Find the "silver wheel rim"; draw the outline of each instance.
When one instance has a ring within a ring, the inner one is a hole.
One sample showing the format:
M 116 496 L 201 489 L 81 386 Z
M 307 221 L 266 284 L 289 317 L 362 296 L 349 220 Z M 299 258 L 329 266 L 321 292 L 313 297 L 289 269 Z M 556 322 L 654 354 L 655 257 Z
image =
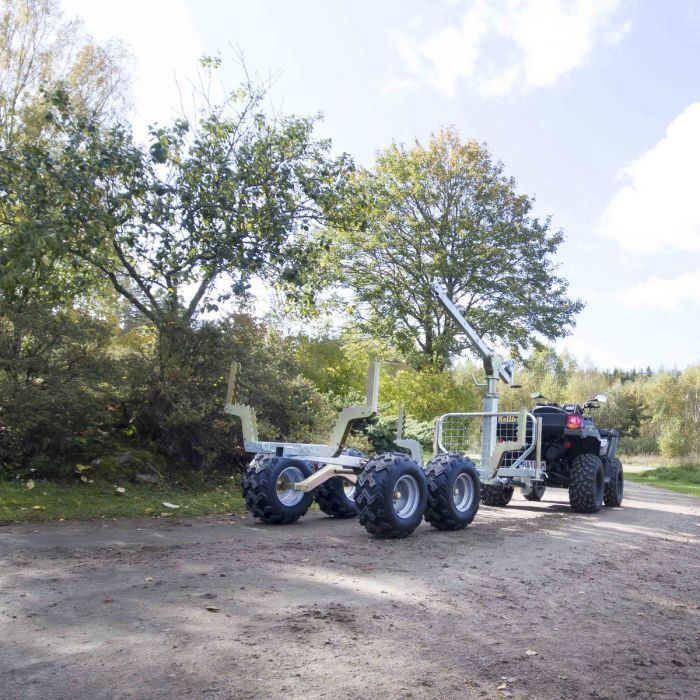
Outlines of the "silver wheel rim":
M 413 476 L 406 474 L 399 478 L 394 486 L 393 493 L 393 506 L 395 514 L 402 519 L 410 518 L 418 508 L 419 498 L 419 489 L 417 481 Z
M 343 490 L 345 495 L 347 499 L 354 502 L 355 498 L 355 494 L 356 488 L 355 484 L 344 479 L 343 480 L 344 484 L 343 485 Z
M 453 490 L 453 501 L 455 508 L 458 512 L 466 512 L 472 505 L 475 495 L 474 485 L 472 480 L 467 474 L 463 473 L 456 478 Z
M 304 480 L 304 476 L 299 467 L 293 466 L 288 466 L 280 472 L 277 479 L 276 486 L 277 497 L 281 504 L 289 507 L 297 505 L 302 499 L 305 494 L 301 491 L 297 491 L 292 488 L 291 484 L 300 482 Z

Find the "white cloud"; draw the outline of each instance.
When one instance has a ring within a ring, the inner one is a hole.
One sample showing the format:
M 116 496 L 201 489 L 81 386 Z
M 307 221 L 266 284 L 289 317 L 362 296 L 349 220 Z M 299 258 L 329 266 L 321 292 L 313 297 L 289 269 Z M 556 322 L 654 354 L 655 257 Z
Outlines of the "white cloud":
M 607 35 L 606 38 L 607 42 L 612 45 L 620 43 L 631 31 L 633 26 L 631 21 L 627 20 L 622 24 L 613 28 Z
M 700 269 L 684 273 L 676 278 L 665 278 L 653 277 L 621 292 L 616 295 L 617 300 L 629 307 L 641 309 L 652 308 L 668 311 L 675 311 L 688 306 L 700 306 Z
M 497 2 L 475 0 L 467 5 L 458 24 L 445 26 L 420 38 L 404 33 L 396 36 L 396 45 L 408 68 L 422 79 L 448 95 L 454 95 L 460 80 L 465 80 L 478 92 L 491 96 L 501 96 L 512 92 L 552 86 L 564 75 L 586 63 L 598 41 L 619 41 L 629 29 L 629 24 L 617 24 L 617 15 L 623 0 L 501 0 Z
M 675 249 L 687 251 L 700 251 L 700 125 L 700 101 L 688 106 L 669 126 L 663 139 L 632 163 L 620 171 L 618 177 L 623 183 L 608 205 L 601 218 L 598 231 L 601 236 L 612 239 L 628 250 L 641 251 L 656 251 L 664 249 Z
M 118 3 L 98 2 L 91 0 L 62 0 L 63 12 L 69 17 L 77 16 L 84 21 L 87 31 L 100 41 L 116 38 L 121 39 L 133 55 L 136 63 L 133 73 L 133 88 L 136 111 L 135 127 L 144 136 L 146 126 L 154 121 L 165 122 L 176 112 L 180 111 L 180 99 L 175 79 L 187 83 L 187 76 L 196 75 L 198 62 L 202 52 L 202 45 L 195 26 L 183 0 L 122 0 Z
M 393 93 L 404 92 L 416 89 L 418 87 L 418 83 L 412 79 L 391 79 L 386 81 L 382 87 L 382 93 Z

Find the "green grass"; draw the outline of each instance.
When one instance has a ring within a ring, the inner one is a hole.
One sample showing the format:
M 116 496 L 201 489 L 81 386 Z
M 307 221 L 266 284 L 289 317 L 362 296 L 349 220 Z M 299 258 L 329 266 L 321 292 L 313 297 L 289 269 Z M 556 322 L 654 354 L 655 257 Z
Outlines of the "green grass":
M 638 482 L 669 489 L 684 494 L 696 496 L 700 496 L 700 465 L 692 466 L 670 467 L 663 467 L 647 471 L 636 473 L 625 473 L 625 479 L 632 481 Z
M 224 486 L 200 485 L 189 487 L 167 485 L 123 484 L 126 493 L 118 495 L 113 484 L 97 483 L 64 484 L 38 481 L 31 490 L 22 482 L 0 482 L 0 522 L 78 519 L 153 517 L 185 517 L 242 512 L 245 508 L 237 479 Z M 176 509 L 171 509 L 163 505 L 164 502 L 180 506 Z

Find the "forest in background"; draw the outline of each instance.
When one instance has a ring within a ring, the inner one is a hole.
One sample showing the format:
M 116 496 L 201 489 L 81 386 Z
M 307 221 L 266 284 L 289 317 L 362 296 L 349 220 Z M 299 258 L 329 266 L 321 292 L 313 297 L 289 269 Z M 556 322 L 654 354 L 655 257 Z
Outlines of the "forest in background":
M 433 418 L 446 411 L 478 411 L 482 401 L 472 379 L 480 369 L 464 362 L 465 342 L 431 297 L 428 282 L 437 276 L 480 334 L 524 361 L 517 376 L 522 389 L 502 391 L 505 410 L 531 404 L 529 392 L 540 391 L 553 401 L 581 402 L 602 391 L 610 399 L 598 412 L 599 424 L 620 429 L 624 454 L 690 458 L 700 452 L 700 365 L 677 371 L 642 369 L 605 371 L 580 366 L 550 345 L 568 333 L 584 302 L 569 298 L 567 281 L 557 276 L 554 258 L 564 234 L 532 214 L 533 200 L 522 194 L 484 144 L 462 140 L 453 128 L 437 132 L 428 144 L 391 145 L 379 153 L 372 169 L 358 168 L 348 154 L 333 155 L 331 143 L 314 137 L 315 119 L 268 112 L 265 87 L 244 72 L 241 84 L 215 100 L 208 88 L 222 61 L 203 58 L 201 95 L 191 114 L 152 128 L 148 144 L 136 143 L 128 123 L 128 56 L 120 44 L 96 45 L 78 23 L 65 21 L 52 0 L 6 0 L 0 26 L 0 410 L 0 475 L 5 478 L 110 478 L 127 473 L 229 472 L 245 464 L 238 424 L 221 411 L 230 361 L 241 362 L 240 398 L 257 409 L 262 438 L 313 442 L 325 438 L 337 409 L 362 400 L 369 357 L 382 358 L 381 417 L 358 426 L 350 440 L 355 447 L 378 452 L 390 449 L 399 405 L 407 407 L 407 435 L 431 446 Z M 274 292 L 276 313 L 255 317 L 255 279 Z

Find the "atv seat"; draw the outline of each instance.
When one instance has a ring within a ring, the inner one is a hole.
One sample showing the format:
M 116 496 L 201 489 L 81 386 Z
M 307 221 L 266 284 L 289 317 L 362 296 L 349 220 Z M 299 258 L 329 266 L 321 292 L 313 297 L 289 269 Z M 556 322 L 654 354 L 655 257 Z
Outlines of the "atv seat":
M 568 415 L 566 411 L 557 406 L 545 405 L 539 405 L 533 408 L 532 413 L 537 417 L 542 419 L 542 435 L 544 440 L 562 433 L 565 427 Z

